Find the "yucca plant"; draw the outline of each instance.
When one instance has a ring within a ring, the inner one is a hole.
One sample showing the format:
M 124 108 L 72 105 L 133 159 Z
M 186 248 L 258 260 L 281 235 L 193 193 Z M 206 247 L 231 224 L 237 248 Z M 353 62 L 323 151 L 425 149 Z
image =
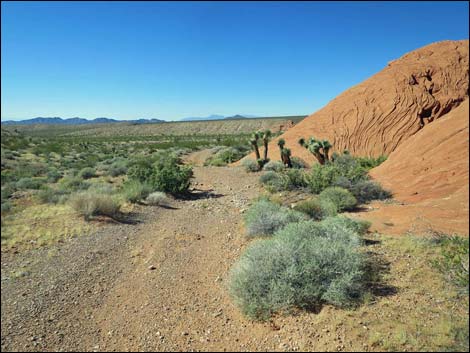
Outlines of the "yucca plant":
M 298 144 L 307 149 L 309 152 L 313 154 L 321 165 L 323 165 L 329 161 L 329 151 L 332 147 L 331 143 L 327 140 L 318 140 L 311 136 L 307 142 L 304 138 L 299 139 Z

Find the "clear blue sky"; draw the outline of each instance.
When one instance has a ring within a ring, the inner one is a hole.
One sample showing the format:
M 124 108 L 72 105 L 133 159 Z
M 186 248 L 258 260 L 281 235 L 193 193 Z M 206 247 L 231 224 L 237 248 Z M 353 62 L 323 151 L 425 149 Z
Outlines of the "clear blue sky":
M 121 119 L 146 118 L 178 119 L 187 116 L 250 114 L 259 116 L 307 114 L 319 109 L 338 94 L 384 68 L 388 61 L 434 41 L 468 39 L 469 23 L 468 2 L 360 2 L 356 3 L 254 2 L 1 2 L 1 120 L 49 116 L 94 118 L 103 116 Z

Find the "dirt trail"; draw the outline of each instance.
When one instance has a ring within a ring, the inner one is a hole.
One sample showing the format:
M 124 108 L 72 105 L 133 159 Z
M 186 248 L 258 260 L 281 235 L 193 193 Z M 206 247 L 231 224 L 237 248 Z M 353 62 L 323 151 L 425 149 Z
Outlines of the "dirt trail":
M 252 198 L 258 196 L 257 175 L 248 175 L 239 168 L 220 168 L 195 167 L 192 196 L 187 200 L 171 200 L 169 208 L 141 207 L 136 211 L 143 223 L 135 225 L 110 224 L 92 237 L 77 238 L 48 250 L 40 249 L 27 254 L 2 253 L 2 350 L 191 350 L 262 349 L 255 332 L 271 331 L 268 324 L 256 324 L 256 329 L 241 316 L 230 301 L 225 287 L 227 272 L 247 243 L 242 234 L 242 213 Z M 29 269 L 25 275 L 15 277 L 14 272 L 20 267 Z M 187 159 L 192 162 L 200 153 Z

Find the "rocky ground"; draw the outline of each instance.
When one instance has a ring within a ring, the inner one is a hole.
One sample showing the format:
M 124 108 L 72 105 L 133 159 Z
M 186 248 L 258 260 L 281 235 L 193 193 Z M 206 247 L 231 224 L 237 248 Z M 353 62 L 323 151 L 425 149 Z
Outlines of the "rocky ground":
M 196 167 L 191 198 L 170 200 L 167 207 L 138 206 L 134 213 L 135 224 L 106 223 L 94 235 L 75 238 L 56 245 L 22 253 L 2 252 L 1 331 L 1 351 L 183 351 L 309 350 L 324 351 L 384 350 L 384 340 L 395 342 L 393 322 L 399 322 L 403 330 L 409 331 L 408 326 L 402 325 L 416 308 L 434 308 L 431 312 L 416 313 L 416 325 L 436 322 L 449 311 L 442 303 L 447 299 L 431 293 L 430 289 L 439 287 L 435 280 L 424 282 L 426 276 L 411 277 L 412 269 L 425 268 L 420 259 L 397 251 L 387 251 L 381 241 L 372 241 L 368 251 L 385 259 L 383 269 L 390 275 L 390 283 L 378 290 L 371 302 L 354 311 L 325 307 L 318 313 L 302 312 L 263 323 L 253 322 L 242 316 L 230 299 L 226 289 L 228 271 L 249 242 L 244 236 L 242 217 L 250 202 L 260 194 L 256 174 L 248 174 L 238 167 Z M 406 340 L 396 343 L 402 349 L 418 347 Z M 188 160 L 194 162 L 202 159 L 193 154 Z M 390 325 L 384 325 L 384 316 Z

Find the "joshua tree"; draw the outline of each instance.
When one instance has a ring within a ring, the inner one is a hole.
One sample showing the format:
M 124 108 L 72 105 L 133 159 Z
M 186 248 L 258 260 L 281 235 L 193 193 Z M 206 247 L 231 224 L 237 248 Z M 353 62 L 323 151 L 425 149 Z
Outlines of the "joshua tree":
M 277 143 L 280 149 L 280 151 L 281 159 L 284 165 L 289 168 L 292 168 L 291 158 L 290 160 L 291 153 L 290 149 L 284 148 L 285 144 L 285 140 L 282 138 L 278 140 L 278 143 Z
M 305 148 L 315 156 L 320 164 L 322 165 L 329 162 L 329 151 L 332 147 L 331 143 L 327 140 L 316 140 L 313 136 L 307 141 L 303 138 L 299 139 L 298 143 Z
M 272 134 L 270 130 L 268 129 L 263 132 L 263 137 L 262 135 L 264 147 L 264 163 L 267 163 L 268 161 L 268 148 L 269 140 Z
M 290 157 L 291 157 L 291 150 L 288 148 L 283 148 L 281 151 L 281 157 L 283 164 L 289 168 L 292 168 L 292 165 Z
M 258 132 L 254 132 L 251 137 L 250 142 L 255 152 L 256 156 L 256 160 L 260 160 L 261 159 L 258 146 L 259 134 Z

